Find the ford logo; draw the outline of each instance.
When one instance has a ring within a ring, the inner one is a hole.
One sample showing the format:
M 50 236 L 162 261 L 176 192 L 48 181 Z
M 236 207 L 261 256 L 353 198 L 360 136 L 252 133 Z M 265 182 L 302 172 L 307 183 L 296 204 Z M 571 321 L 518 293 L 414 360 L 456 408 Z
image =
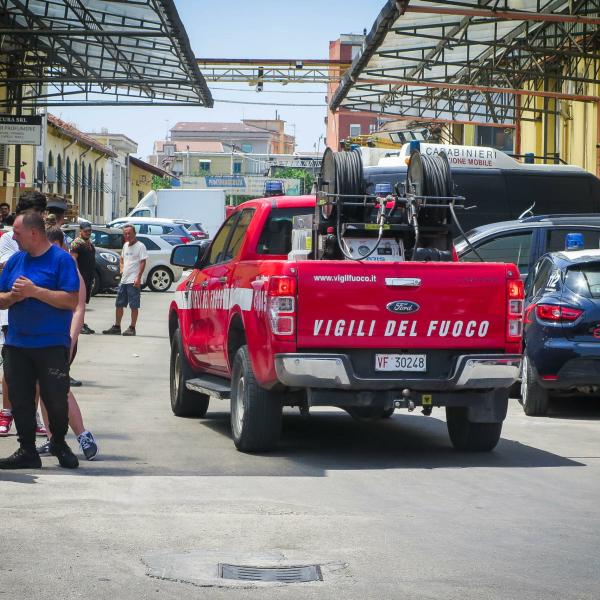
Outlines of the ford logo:
M 414 302 L 410 301 L 404 301 L 400 300 L 391 302 L 386 305 L 387 310 L 393 313 L 397 314 L 401 314 L 414 313 L 420 309 L 420 305 Z

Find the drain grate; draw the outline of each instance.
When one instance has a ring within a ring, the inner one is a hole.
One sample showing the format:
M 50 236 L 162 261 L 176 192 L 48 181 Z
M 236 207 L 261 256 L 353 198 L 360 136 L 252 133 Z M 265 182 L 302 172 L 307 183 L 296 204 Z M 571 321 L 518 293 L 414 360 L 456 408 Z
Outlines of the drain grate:
M 228 579 L 246 581 L 276 582 L 285 583 L 292 583 L 316 581 L 322 581 L 322 573 L 319 565 L 298 566 L 266 567 L 246 566 L 221 563 L 219 565 L 219 577 L 223 579 Z

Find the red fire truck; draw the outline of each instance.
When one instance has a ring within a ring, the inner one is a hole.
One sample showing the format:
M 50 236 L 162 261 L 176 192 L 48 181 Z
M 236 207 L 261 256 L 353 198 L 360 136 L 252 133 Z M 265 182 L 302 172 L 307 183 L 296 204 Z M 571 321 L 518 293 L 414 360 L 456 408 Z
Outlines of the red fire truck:
M 305 411 L 314 406 L 339 406 L 358 418 L 387 418 L 399 407 L 411 411 L 418 407 L 426 415 L 444 406 L 451 443 L 460 450 L 489 451 L 498 443 L 507 408 L 508 389 L 519 376 L 522 327 L 523 289 L 516 265 L 495 263 L 459 263 L 450 256 L 435 261 L 431 243 L 444 237 L 426 219 L 412 224 L 419 233 L 400 239 L 411 226 L 410 214 L 394 220 L 375 217 L 375 225 L 361 229 L 346 223 L 324 208 L 325 202 L 308 196 L 268 198 L 248 201 L 234 209 L 208 247 L 184 246 L 174 248 L 172 261 L 193 271 L 178 287 L 169 310 L 171 406 L 177 416 L 205 416 L 210 398 L 230 401 L 233 439 L 238 450 L 250 452 L 272 449 L 279 440 L 283 406 L 296 406 Z M 342 257 L 328 258 L 327 245 L 344 244 Z M 322 203 L 323 224 L 310 223 Z M 378 205 L 383 213 L 390 204 L 390 195 Z M 349 235 L 345 242 L 335 229 Z M 423 215 L 435 216 L 436 207 Z

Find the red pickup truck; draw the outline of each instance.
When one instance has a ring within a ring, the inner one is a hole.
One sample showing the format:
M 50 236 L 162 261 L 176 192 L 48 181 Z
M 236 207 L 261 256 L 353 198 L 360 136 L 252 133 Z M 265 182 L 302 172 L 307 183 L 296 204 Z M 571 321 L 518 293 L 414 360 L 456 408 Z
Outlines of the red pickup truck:
M 210 398 L 230 399 L 232 432 L 236 447 L 242 451 L 263 451 L 274 447 L 279 439 L 283 406 L 297 406 L 305 410 L 314 406 L 338 406 L 357 417 L 386 418 L 397 408 L 421 409 L 428 416 L 434 407 L 446 407 L 446 421 L 452 444 L 460 450 L 489 451 L 498 443 L 507 408 L 508 389 L 519 376 L 522 327 L 523 287 L 514 264 L 439 262 L 375 262 L 344 260 L 289 260 L 293 216 L 314 214 L 315 197 L 282 197 L 246 201 L 229 216 L 209 246 L 181 246 L 174 248 L 171 262 L 194 270 L 178 287 L 169 309 L 171 406 L 177 416 L 205 416 Z

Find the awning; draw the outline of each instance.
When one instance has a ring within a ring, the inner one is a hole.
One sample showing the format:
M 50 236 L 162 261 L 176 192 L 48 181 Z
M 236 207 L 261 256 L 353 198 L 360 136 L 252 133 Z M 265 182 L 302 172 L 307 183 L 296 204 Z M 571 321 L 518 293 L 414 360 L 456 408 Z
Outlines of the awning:
M 0 76 L 8 89 L 10 108 L 21 107 L 92 105 L 194 105 L 212 107 L 213 99 L 194 57 L 187 35 L 172 0 L 0 0 L 0 37 L 3 55 L 0 59 Z
M 536 120 L 544 113 L 557 112 L 560 100 L 600 101 L 595 91 L 599 73 L 598 28 L 600 21 L 600 7 L 597 1 L 567 0 L 409 0 L 388 0 L 366 39 L 364 49 L 345 75 L 330 104 L 332 111 L 341 107 L 418 120 L 513 124 L 517 119 Z

